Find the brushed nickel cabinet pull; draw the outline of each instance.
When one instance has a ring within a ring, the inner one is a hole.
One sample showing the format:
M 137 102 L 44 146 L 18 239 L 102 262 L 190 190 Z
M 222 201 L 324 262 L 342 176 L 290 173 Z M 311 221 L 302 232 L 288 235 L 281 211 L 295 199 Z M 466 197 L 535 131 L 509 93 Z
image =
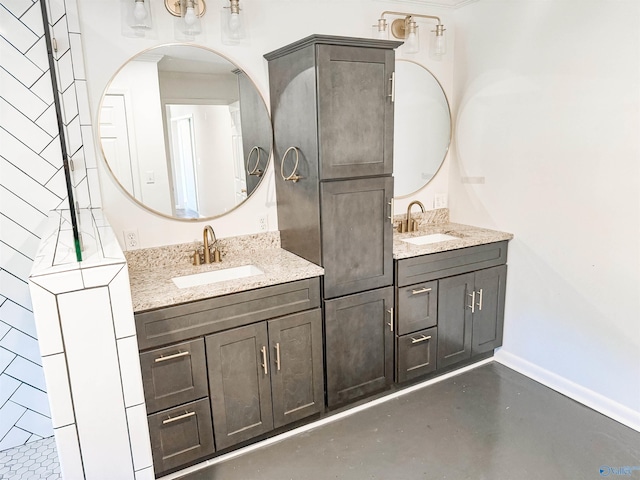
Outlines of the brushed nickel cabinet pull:
M 268 375 L 267 356 L 267 350 L 266 346 L 262 346 L 261 351 L 263 359 L 263 362 L 261 366 L 263 367 L 265 376 L 266 375 Z
M 471 300 L 471 304 L 467 306 L 471 309 L 472 314 L 473 313 L 475 313 L 475 299 L 476 293 L 474 290 L 473 292 L 468 294 L 468 295 L 472 297 Z
M 387 311 L 390 315 L 390 322 L 386 324 L 390 326 L 390 331 L 393 332 L 394 330 L 394 324 L 393 326 L 394 320 L 394 311 L 393 307 L 387 310 Z
M 387 217 L 391 222 L 392 226 L 393 225 L 394 207 L 394 200 L 393 197 L 390 202 L 388 202 L 389 207 L 390 205 L 390 213 L 388 217 Z
M 171 355 L 163 356 L 154 359 L 154 363 L 158 363 L 170 360 L 181 357 L 187 356 L 191 355 L 189 351 L 182 351 L 184 352 L 179 352 Z
M 164 420 L 163 420 L 162 424 L 164 425 L 177 421 L 194 416 L 197 414 L 194 412 L 185 412 L 185 414 L 180 415 L 176 417 L 170 417 Z
M 416 290 L 412 290 L 412 295 L 415 295 L 429 292 L 433 289 L 429 288 L 425 288 L 427 287 L 420 289 Z
M 480 289 L 479 292 L 479 299 L 478 306 L 480 311 L 482 310 L 483 296 L 483 289 Z
M 429 340 L 433 337 L 429 336 L 421 335 L 421 337 L 419 338 L 415 338 L 411 337 L 412 344 L 416 344 L 425 341 Z
M 276 363 L 277 371 L 279 371 L 281 370 L 280 361 L 280 346 L 279 342 L 275 344 L 276 356 Z
M 390 77 L 390 89 L 391 93 L 386 96 L 390 98 L 392 103 L 396 102 L 395 101 L 395 72 L 393 72 Z

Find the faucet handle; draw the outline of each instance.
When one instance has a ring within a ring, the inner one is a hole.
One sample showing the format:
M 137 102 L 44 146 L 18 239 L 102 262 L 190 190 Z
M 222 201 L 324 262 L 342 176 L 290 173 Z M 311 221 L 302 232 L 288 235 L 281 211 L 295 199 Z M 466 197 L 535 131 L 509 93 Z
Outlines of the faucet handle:
M 221 254 L 220 250 L 216 247 L 214 247 L 213 256 L 213 263 L 219 263 L 222 261 L 221 258 Z
M 196 266 L 201 264 L 201 256 L 199 250 L 198 251 L 197 247 L 191 256 L 192 260 L 192 264 Z

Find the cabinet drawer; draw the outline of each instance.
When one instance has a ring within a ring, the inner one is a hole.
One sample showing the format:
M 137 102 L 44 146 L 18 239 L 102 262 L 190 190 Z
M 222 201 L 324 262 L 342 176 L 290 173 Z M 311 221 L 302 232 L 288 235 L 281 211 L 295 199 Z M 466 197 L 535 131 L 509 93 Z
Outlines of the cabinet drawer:
M 203 339 L 198 339 L 173 345 L 143 353 L 140 357 L 145 398 L 148 412 L 155 412 L 195 400 L 207 396 L 207 381 L 205 352 Z
M 398 324 L 397 325 L 397 334 L 402 335 L 423 329 L 435 326 L 437 323 L 437 313 L 438 281 L 432 281 L 412 285 L 407 287 L 402 287 L 397 290 L 397 299 L 396 303 Z
M 398 337 L 397 342 L 397 381 L 401 382 L 424 375 L 435 370 L 436 366 L 437 350 L 437 328 L 435 327 Z
M 156 475 L 197 460 L 215 452 L 210 410 L 208 397 L 185 405 L 148 416 L 149 427 L 154 468 Z
M 136 314 L 135 319 L 138 343 L 141 350 L 229 329 L 272 318 L 318 307 L 320 303 L 319 292 L 319 277 L 256 289 L 171 307 Z
M 506 263 L 507 257 L 507 241 L 482 245 L 398 260 L 397 265 L 397 285 L 400 287 L 460 274 L 491 267 Z

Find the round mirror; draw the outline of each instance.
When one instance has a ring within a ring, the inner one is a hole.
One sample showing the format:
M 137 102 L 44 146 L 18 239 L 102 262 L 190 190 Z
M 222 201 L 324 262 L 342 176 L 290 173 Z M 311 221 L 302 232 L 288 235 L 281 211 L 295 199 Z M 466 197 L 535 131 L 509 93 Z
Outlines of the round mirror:
M 424 67 L 414 62 L 406 60 L 397 60 L 395 67 L 394 150 L 394 188 L 396 197 L 409 196 L 425 186 L 435 175 L 444 161 L 450 144 L 452 131 L 450 109 L 447 98 L 438 80 Z
M 250 196 L 262 179 L 270 158 L 273 138 L 270 119 L 263 98 L 249 77 L 227 58 L 208 49 L 191 45 L 167 45 L 146 50 L 123 65 L 108 84 L 100 104 L 99 133 L 103 154 L 109 169 L 118 183 L 137 203 L 160 215 L 183 220 L 206 219 L 222 215 L 234 209 Z

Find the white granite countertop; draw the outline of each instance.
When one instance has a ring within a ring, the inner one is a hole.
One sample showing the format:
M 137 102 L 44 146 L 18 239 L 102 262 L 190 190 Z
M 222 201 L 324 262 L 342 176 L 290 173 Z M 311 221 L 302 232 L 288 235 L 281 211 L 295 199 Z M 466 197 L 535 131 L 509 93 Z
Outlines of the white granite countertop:
M 432 225 L 420 226 L 420 230 L 416 232 L 406 233 L 394 233 L 393 248 L 393 253 L 394 259 L 403 259 L 428 254 L 491 243 L 512 239 L 514 234 L 466 225 L 446 222 Z M 423 245 L 415 245 L 402 241 L 402 239 L 432 234 L 441 233 L 459 237 L 459 239 L 444 241 Z
M 189 256 L 193 251 L 195 244 L 184 244 L 124 252 L 128 262 L 133 307 L 134 312 L 139 312 L 273 285 L 320 276 L 324 274 L 324 270 L 320 267 L 280 248 L 278 231 L 266 234 L 218 240 L 222 255 L 222 263 L 195 266 L 191 264 Z M 254 265 L 262 270 L 265 274 L 186 288 L 178 288 L 171 279 L 175 277 L 237 267 L 245 265 Z

